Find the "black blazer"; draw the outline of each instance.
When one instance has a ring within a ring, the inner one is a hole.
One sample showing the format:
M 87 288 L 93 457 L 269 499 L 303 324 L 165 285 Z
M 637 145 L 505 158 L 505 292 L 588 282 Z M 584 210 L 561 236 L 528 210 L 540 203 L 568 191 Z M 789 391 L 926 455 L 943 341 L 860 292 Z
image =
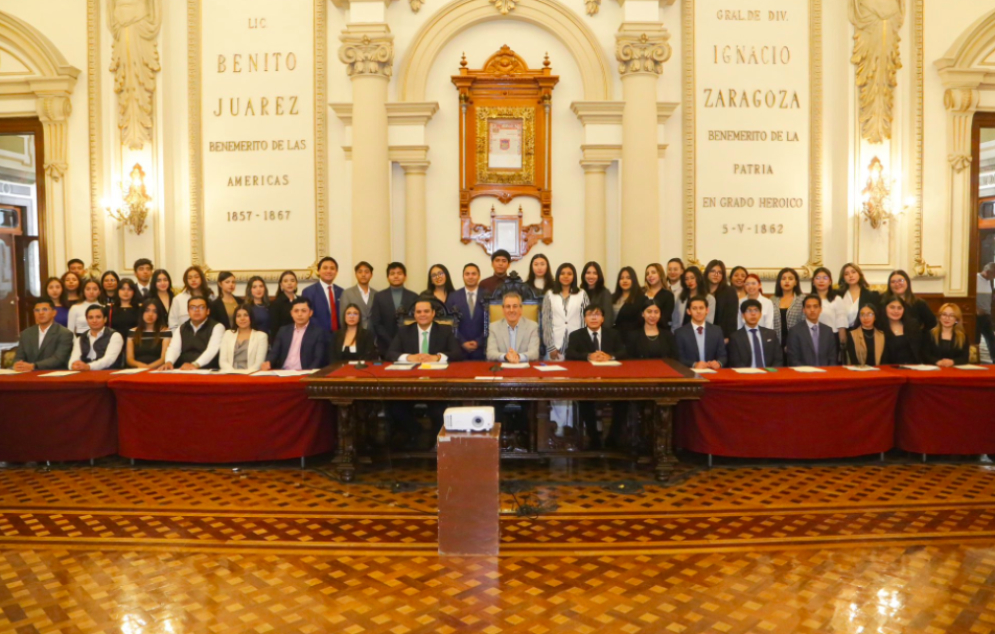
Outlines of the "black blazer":
M 445 354 L 450 362 L 463 360 L 463 351 L 456 339 L 452 327 L 434 322 L 429 337 L 429 355 Z M 403 326 L 399 328 L 384 357 L 388 360 L 395 361 L 403 354 L 413 355 L 419 353 L 421 348 L 420 344 L 419 327 L 416 323 Z M 379 293 L 374 297 L 380 297 Z
M 417 294 L 407 289 L 403 289 L 400 309 L 395 309 L 392 294 L 392 290 L 390 286 L 374 294 L 372 299 L 369 320 L 369 328 L 375 335 L 375 343 L 382 357 L 388 358 L 388 352 L 398 331 L 398 319 L 400 315 L 405 314 L 418 298 Z
M 727 366 L 727 352 L 721 328 L 713 324 L 705 323 L 705 359 L 700 359 L 695 335 L 693 321 L 675 330 L 675 340 L 679 361 L 690 368 L 697 362 L 718 361 L 723 367 Z
M 317 369 L 326 366 L 329 343 L 329 333 L 317 325 L 313 321 L 308 323 L 303 338 L 300 351 L 301 367 L 305 369 Z M 267 358 L 274 369 L 282 369 L 291 347 L 295 325 L 291 323 L 282 327 L 275 338 Z
M 622 305 L 614 321 L 614 328 L 623 334 L 623 339 L 626 333 L 642 328 L 643 324 L 642 311 L 645 305 L 641 302 L 636 303 L 628 302 Z M 661 330 L 665 329 L 664 325 L 660 322 L 659 326 Z M 661 322 L 664 321 L 661 315 Z
M 330 362 L 363 360 L 364 361 L 376 361 L 380 359 L 374 340 L 374 335 L 364 328 L 357 328 L 355 343 L 356 353 L 343 349 L 347 328 L 342 328 L 334 334 L 328 357 Z
M 225 305 L 222 298 L 218 297 L 209 302 L 210 318 L 224 326 L 225 330 L 231 330 L 232 328 Z M 240 306 L 243 300 L 236 298 Z
M 878 313 L 880 310 L 881 295 L 876 291 L 866 288 L 862 288 L 858 300 L 858 318 L 853 322 L 848 324 L 848 327 L 852 327 L 859 324 L 859 312 L 865 305 L 872 305 Z M 838 293 L 842 295 L 849 292 L 847 288 Z
M 637 359 L 678 359 L 674 335 L 670 330 L 658 325 L 659 335 L 655 341 L 649 341 L 642 327 L 623 333 L 626 346 L 626 350 L 630 358 Z M 650 351 L 655 352 L 650 355 Z
M 922 363 L 924 339 L 929 335 L 923 332 L 922 327 L 917 319 L 905 317 L 903 331 L 913 358 L 912 363 Z M 881 364 L 888 364 L 905 363 L 900 359 L 896 359 L 894 353 L 895 337 L 886 319 L 883 331 L 885 336 L 885 351 Z
M 817 356 L 813 348 L 808 319 L 804 319 L 790 329 L 788 333 L 786 363 L 789 367 L 800 366 L 832 366 L 839 365 L 839 342 L 838 335 L 827 325 L 819 323 L 819 348 Z
M 729 368 L 748 368 L 753 366 L 753 355 L 748 328 L 744 326 L 732 334 L 727 345 Z M 765 367 L 782 367 L 784 359 L 781 346 L 778 337 L 774 330 L 758 326 L 758 335 L 760 339 Z
M 282 327 L 289 324 L 293 324 L 293 320 L 291 316 L 291 301 L 281 289 L 271 303 L 269 308 L 270 312 L 270 342 L 274 341 L 278 333 Z
M 594 344 L 593 340 L 586 326 L 569 334 L 567 349 L 565 355 L 567 360 L 576 361 L 586 361 L 589 355 L 597 351 Z M 621 335 L 616 330 L 602 327 L 598 332 L 602 351 L 617 359 L 623 359 L 627 357 L 627 351 Z
M 666 289 L 662 289 L 651 299 L 644 297 L 644 308 L 650 303 L 655 303 L 661 312 L 660 320 L 657 325 L 661 330 L 665 328 L 670 329 L 676 301 L 674 293 Z
M 723 337 L 727 339 L 738 329 L 739 299 L 736 289 L 728 285 L 724 290 L 714 293 L 715 301 L 715 312 L 713 323 L 721 328 L 723 333 Z
M 934 341 L 931 331 L 924 334 L 922 357 L 924 363 L 934 364 L 943 359 L 950 359 L 954 361 L 955 365 L 961 365 L 969 363 L 970 353 L 970 344 L 966 339 L 963 347 L 958 348 L 953 340 L 947 341 L 942 341 L 938 344 Z

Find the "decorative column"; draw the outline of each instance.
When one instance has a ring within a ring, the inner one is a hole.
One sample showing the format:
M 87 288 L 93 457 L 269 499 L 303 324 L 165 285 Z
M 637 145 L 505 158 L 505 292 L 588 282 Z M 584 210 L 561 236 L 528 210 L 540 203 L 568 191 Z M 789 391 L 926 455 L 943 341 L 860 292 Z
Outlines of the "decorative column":
M 54 228 L 56 234 L 48 240 L 47 253 L 50 271 L 58 270 L 60 261 L 71 257 L 69 240 L 72 230 L 67 187 L 64 178 L 68 169 L 68 119 L 72 111 L 70 99 L 67 92 L 58 94 L 41 96 L 36 100 L 36 111 L 43 128 L 45 160 L 44 164 L 46 201 L 45 226 Z M 62 248 L 57 252 L 67 257 L 57 258 L 56 243 Z M 100 264 L 95 262 L 91 265 L 96 269 Z
M 430 162 L 426 160 L 418 161 L 398 161 L 405 175 L 405 262 L 409 273 L 420 275 L 424 271 L 428 271 L 427 252 L 426 207 L 426 175 Z
M 660 240 L 657 117 L 657 79 L 663 70 L 663 63 L 670 58 L 669 34 L 659 22 L 624 22 L 616 35 L 616 55 L 622 80 L 624 105 L 623 110 L 621 244 L 626 260 L 638 268 L 660 259 Z
M 599 262 L 603 264 L 607 264 L 606 225 L 606 171 L 612 162 L 582 159 L 580 163 L 585 173 L 585 252 L 584 259 Z
M 391 260 L 390 215 L 387 98 L 388 86 L 392 72 L 393 56 L 393 37 L 384 23 L 354 23 L 341 34 L 340 60 L 347 65 L 347 72 L 352 79 L 353 95 L 352 162 L 352 244 L 353 258 L 368 260 L 377 271 L 384 271 Z
M 946 295 L 967 296 L 970 290 L 968 277 L 972 213 L 971 169 L 972 158 L 971 135 L 973 118 L 980 101 L 980 92 L 974 87 L 948 88 L 944 95 L 944 103 L 948 117 L 948 158 L 949 166 L 947 213 L 950 226 L 950 240 L 947 252 L 947 275 L 945 279 L 945 291 Z

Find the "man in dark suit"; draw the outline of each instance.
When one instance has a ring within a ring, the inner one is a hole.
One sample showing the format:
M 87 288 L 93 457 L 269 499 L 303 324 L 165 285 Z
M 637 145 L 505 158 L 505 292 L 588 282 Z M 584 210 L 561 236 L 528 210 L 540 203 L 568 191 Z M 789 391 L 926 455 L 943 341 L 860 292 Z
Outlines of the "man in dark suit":
M 508 276 L 507 272 L 511 262 L 511 257 L 509 251 L 502 249 L 498 249 L 492 254 L 491 259 L 493 271 L 493 275 L 480 282 L 480 288 L 486 298 L 489 298 Z
M 485 360 L 486 356 L 485 345 L 485 324 L 489 318 L 487 306 L 484 302 L 479 286 L 480 272 L 476 264 L 470 263 L 464 266 L 463 273 L 464 288 L 450 294 L 446 302 L 448 308 L 458 310 L 460 316 L 457 335 L 463 349 L 465 360 Z
M 135 274 L 137 285 L 137 290 L 136 295 L 141 295 L 133 300 L 136 305 L 142 301 L 149 298 L 154 292 L 153 287 L 152 276 L 154 267 L 152 261 L 146 258 L 139 258 L 133 265 L 133 270 Z
M 745 326 L 731 334 L 727 347 L 729 367 L 736 368 L 754 368 L 777 367 L 783 366 L 783 355 L 780 343 L 775 332 L 770 329 L 758 326 L 762 315 L 762 304 L 756 299 L 747 299 L 741 304 L 740 309 Z
M 695 297 L 688 301 L 687 312 L 691 318 L 690 322 L 682 326 L 675 331 L 675 341 L 677 348 L 679 361 L 686 366 L 697 369 L 718 369 L 727 365 L 727 354 L 722 329 L 706 321 L 708 314 L 708 304 L 705 298 Z
M 433 322 L 436 314 L 430 299 L 417 300 L 414 306 L 415 323 L 403 326 L 399 329 L 385 357 L 389 361 L 418 363 L 459 361 L 464 357 L 451 327 Z M 388 409 L 392 419 L 407 440 L 406 449 L 428 448 L 432 443 L 420 443 L 419 439 L 422 430 L 414 416 L 414 403 L 407 401 L 391 401 Z M 429 416 L 433 426 L 433 438 L 438 435 L 443 423 L 443 416 L 448 402 L 432 401 L 427 404 Z
M 298 297 L 291 304 L 291 316 L 294 323 L 283 326 L 277 333 L 267 359 L 260 368 L 266 371 L 273 369 L 298 370 L 318 369 L 326 365 L 330 336 L 327 331 L 315 323 L 309 301 L 303 297 Z
M 389 285 L 387 289 L 378 292 L 373 296 L 369 319 L 370 330 L 375 334 L 377 347 L 381 357 L 386 357 L 389 348 L 397 333 L 399 316 L 405 314 L 418 298 L 417 294 L 405 288 L 406 274 L 406 267 L 401 262 L 391 262 L 387 268 L 387 278 Z
M 791 367 L 804 366 L 831 366 L 838 365 L 838 336 L 832 332 L 832 328 L 818 321 L 822 310 L 822 300 L 818 295 L 810 294 L 805 297 L 803 307 L 805 316 L 805 320 L 798 323 L 789 330 L 787 340 L 787 365 Z
M 318 264 L 319 281 L 305 289 L 302 293 L 302 297 L 308 299 L 313 313 L 313 323 L 327 333 L 335 333 L 340 327 L 340 307 L 343 289 L 334 283 L 338 270 L 338 264 L 334 258 L 327 256 L 321 259 Z
M 620 332 L 612 328 L 602 328 L 604 317 L 601 306 L 593 304 L 587 306 L 584 311 L 586 327 L 575 331 L 569 335 L 567 349 L 565 355 L 567 360 L 600 362 L 626 358 L 627 354 Z M 599 451 L 602 447 L 602 438 L 597 429 L 596 404 L 590 401 L 582 401 L 579 405 L 580 415 L 590 440 L 589 449 Z
M 66 369 L 73 347 L 73 332 L 55 322 L 56 312 L 54 304 L 51 299 L 45 298 L 36 301 L 33 309 L 36 325 L 28 328 L 20 334 L 18 346 L 15 353 L 15 362 L 12 369 L 18 372 L 27 372 L 37 370 Z

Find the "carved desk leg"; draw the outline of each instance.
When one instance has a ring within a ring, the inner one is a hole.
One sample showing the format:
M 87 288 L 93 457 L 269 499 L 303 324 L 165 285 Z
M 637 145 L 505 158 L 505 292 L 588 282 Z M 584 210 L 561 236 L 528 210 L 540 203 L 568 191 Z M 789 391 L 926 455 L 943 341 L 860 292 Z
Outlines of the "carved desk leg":
M 333 403 L 337 408 L 337 425 L 338 433 L 336 453 L 333 461 L 337 472 L 342 481 L 350 482 L 354 479 L 356 468 L 355 423 L 355 407 L 352 401 L 338 401 Z
M 657 480 L 664 481 L 668 479 L 674 470 L 677 460 L 673 452 L 673 421 L 674 407 L 673 403 L 657 401 L 655 405 L 654 412 L 653 444 L 654 466 L 656 472 Z

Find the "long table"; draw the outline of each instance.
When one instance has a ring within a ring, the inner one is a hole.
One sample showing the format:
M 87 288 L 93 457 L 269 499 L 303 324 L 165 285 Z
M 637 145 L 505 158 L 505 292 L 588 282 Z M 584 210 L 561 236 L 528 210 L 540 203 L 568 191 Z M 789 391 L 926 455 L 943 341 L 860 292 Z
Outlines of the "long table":
M 787 367 L 761 374 L 741 374 L 727 368 L 706 376 L 709 382 L 700 401 L 680 404 L 677 420 L 677 443 L 679 447 L 706 454 L 732 457 L 809 459 L 849 457 L 883 452 L 894 446 L 896 406 L 905 378 L 889 371 L 854 372 L 836 366 L 817 373 L 801 373 Z
M 492 402 L 522 401 L 530 403 L 558 400 L 585 401 L 645 401 L 652 409 L 652 459 L 658 479 L 666 479 L 676 463 L 672 445 L 673 408 L 679 401 L 701 398 L 705 382 L 677 363 L 660 361 L 628 361 L 617 367 L 597 367 L 585 362 L 560 362 L 566 371 L 542 372 L 531 366 L 527 369 L 495 369 L 494 364 L 483 362 L 452 363 L 446 370 L 423 370 L 391 371 L 380 365 L 372 365 L 362 369 L 347 365 L 337 365 L 305 379 L 309 397 L 329 401 L 337 408 L 338 438 L 335 460 L 336 469 L 345 482 L 353 479 L 357 466 L 356 427 L 371 424 L 370 417 L 357 414 L 371 409 L 358 406 L 365 402 L 397 400 L 415 401 Z M 530 454 L 537 454 L 534 428 L 531 433 Z M 548 457 L 556 452 L 541 452 Z M 611 452 L 597 452 L 602 456 Z
M 117 450 L 117 420 L 114 396 L 106 385 L 112 374 L 108 371 L 80 373 L 62 377 L 41 377 L 51 371 L 38 371 L 0 377 L 0 461 L 16 462 L 89 460 L 115 454 Z
M 325 403 L 308 399 L 299 377 L 260 377 L 233 375 L 194 375 L 170 373 L 145 372 L 133 375 L 117 375 L 110 380 L 109 386 L 116 396 L 119 426 L 120 454 L 126 457 L 152 460 L 207 463 L 225 463 L 288 459 L 308 456 L 330 451 L 334 445 L 334 432 L 330 417 L 330 407 Z

